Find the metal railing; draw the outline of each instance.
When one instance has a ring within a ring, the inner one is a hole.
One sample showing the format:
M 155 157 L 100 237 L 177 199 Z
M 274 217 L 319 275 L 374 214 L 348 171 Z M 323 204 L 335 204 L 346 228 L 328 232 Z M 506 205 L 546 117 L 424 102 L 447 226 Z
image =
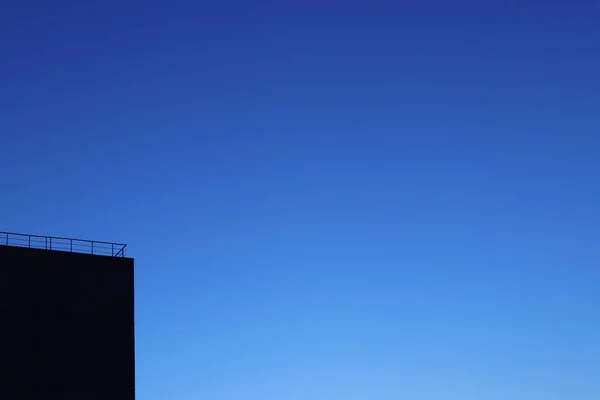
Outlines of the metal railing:
M 97 255 L 117 257 L 125 257 L 126 244 L 113 243 L 69 238 L 45 236 L 4 232 L 0 232 L 0 245 L 60 251 Z

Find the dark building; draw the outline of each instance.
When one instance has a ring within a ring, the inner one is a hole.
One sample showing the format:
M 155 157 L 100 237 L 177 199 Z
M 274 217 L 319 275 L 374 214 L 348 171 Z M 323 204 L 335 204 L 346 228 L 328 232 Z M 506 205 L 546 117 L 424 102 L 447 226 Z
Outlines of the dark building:
M 71 239 L 0 233 L 0 400 L 135 400 L 134 310 L 134 263 L 132 258 L 125 257 L 125 245 Z

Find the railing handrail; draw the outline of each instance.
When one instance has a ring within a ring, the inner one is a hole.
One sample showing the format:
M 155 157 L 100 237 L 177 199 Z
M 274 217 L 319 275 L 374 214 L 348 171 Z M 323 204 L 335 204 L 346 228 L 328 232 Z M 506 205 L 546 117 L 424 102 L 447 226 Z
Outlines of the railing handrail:
M 0 232 L 0 245 L 31 248 L 38 248 L 96 255 L 101 255 L 117 257 L 125 257 L 125 250 L 128 244 L 110 242 L 98 241 L 83 239 L 62 237 L 58 236 L 49 236 L 30 234 L 26 234 L 11 232 Z M 31 246 L 42 242 L 32 242 L 31 238 L 38 239 L 43 239 L 44 246 Z M 90 246 L 85 249 L 77 249 L 72 245 L 81 246 L 81 242 Z M 66 242 L 69 244 L 68 249 L 64 248 Z M 54 249 L 52 240 L 55 240 L 55 244 Z M 26 245 L 23 244 L 23 240 L 27 241 Z M 99 246 L 94 246 L 96 244 Z
M 75 238 L 70 238 L 55 236 L 50 236 L 30 234 L 26 234 L 10 232 L 0 232 L 0 234 L 5 235 L 5 234 L 9 235 L 20 236 L 32 237 L 41 238 L 49 238 L 63 240 L 71 240 L 83 242 L 93 243 L 108 244 L 113 245 L 126 246 L 126 244 L 119 243 L 113 242 L 106 242 L 94 240 L 81 239 Z

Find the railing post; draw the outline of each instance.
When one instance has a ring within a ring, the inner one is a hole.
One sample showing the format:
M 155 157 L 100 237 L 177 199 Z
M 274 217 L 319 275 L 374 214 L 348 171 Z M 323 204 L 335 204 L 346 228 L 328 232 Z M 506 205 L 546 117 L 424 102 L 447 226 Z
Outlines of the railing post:
M 31 248 L 31 235 L 28 235 L 28 248 Z
M 70 252 L 73 252 L 73 239 L 70 239 Z
M 7 247 L 9 243 L 9 235 L 10 234 L 6 233 L 6 243 Z
M 52 237 L 50 237 L 49 240 L 49 245 L 51 251 L 52 249 Z
M 94 252 L 94 243 L 92 240 L 91 245 L 91 253 L 93 256 Z

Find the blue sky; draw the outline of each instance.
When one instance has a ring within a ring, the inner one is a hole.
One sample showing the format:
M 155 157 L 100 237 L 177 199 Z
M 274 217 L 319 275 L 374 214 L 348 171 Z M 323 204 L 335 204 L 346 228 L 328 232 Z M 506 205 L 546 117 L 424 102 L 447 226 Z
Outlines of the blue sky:
M 125 242 L 136 259 L 138 400 L 289 400 L 374 399 L 451 400 L 588 400 L 600 398 L 599 238 L 600 108 L 600 2 L 445 2 L 247 2 L 3 1 L 0 16 L 0 125 L 0 230 Z

